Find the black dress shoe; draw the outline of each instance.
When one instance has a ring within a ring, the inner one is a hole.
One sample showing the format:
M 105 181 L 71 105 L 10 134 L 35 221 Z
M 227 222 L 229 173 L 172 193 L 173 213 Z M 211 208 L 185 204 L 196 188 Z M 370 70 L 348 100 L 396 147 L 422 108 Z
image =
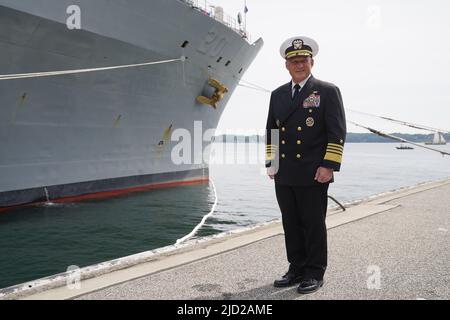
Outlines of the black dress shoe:
M 306 279 L 301 281 L 299 287 L 297 288 L 297 292 L 301 294 L 305 294 L 312 293 L 317 291 L 322 287 L 324 282 L 323 280 L 310 279 Z
M 278 279 L 274 281 L 274 287 L 287 287 L 298 283 L 301 282 L 302 278 L 302 276 L 301 275 L 288 272 L 280 279 Z

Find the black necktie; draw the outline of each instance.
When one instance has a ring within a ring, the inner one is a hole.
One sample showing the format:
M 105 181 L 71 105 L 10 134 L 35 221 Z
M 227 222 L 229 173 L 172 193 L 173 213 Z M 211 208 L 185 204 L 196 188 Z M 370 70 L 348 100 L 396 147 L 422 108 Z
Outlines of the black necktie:
M 300 85 L 298 84 L 297 83 L 294 87 L 294 93 L 292 97 L 293 100 L 296 100 L 294 99 L 298 96 L 300 89 Z

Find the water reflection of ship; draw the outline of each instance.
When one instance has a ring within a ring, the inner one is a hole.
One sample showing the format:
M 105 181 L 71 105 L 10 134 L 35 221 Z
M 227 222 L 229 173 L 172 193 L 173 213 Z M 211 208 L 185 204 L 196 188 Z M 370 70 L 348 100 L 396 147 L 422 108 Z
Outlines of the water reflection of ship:
M 0 256 L 1 275 L 0 280 L 0 288 L 52 275 L 66 270 L 75 260 L 80 267 L 97 263 L 136 253 L 163 247 L 172 244 L 192 231 L 193 229 L 212 208 L 215 197 L 211 184 L 197 184 L 188 188 L 180 187 L 169 188 L 152 192 L 139 192 L 109 199 L 87 201 L 83 203 L 74 203 L 47 205 L 16 209 L 13 214 L 0 214 L 0 234 L 7 240 L 1 243 L 2 249 Z M 220 219 L 216 219 L 213 224 L 209 224 L 200 230 L 197 237 L 218 233 L 227 227 L 231 229 L 232 224 L 222 225 Z M 18 250 L 13 250 L 16 243 L 27 243 Z M 33 236 L 33 230 L 39 230 L 39 237 Z M 58 243 L 70 243 L 70 246 L 54 245 Z M 11 223 L 16 226 L 11 229 Z

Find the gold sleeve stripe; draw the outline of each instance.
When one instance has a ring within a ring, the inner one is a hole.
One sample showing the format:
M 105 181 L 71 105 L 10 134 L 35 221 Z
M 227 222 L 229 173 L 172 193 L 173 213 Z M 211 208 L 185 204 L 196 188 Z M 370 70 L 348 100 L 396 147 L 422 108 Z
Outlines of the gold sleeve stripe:
M 332 151 L 327 150 L 327 153 L 334 154 L 341 156 L 344 155 L 340 152 Z
M 343 144 L 335 143 L 333 143 L 329 142 L 328 145 L 332 145 L 336 146 L 343 147 Z
M 342 161 L 342 155 L 339 155 L 332 153 L 327 152 L 324 159 L 327 160 L 335 162 L 340 164 Z
M 275 145 L 270 145 L 266 146 L 266 160 L 267 158 L 268 157 L 275 157 L 275 155 L 278 151 L 278 147 Z
M 338 148 L 329 146 L 328 145 L 327 150 L 331 150 L 339 152 L 343 152 L 343 149 Z
M 326 152 L 336 153 L 337 154 L 341 154 L 342 156 L 343 152 L 344 151 L 340 151 L 332 149 L 327 148 Z
M 334 147 L 338 148 L 343 149 L 343 145 L 331 143 L 328 143 L 328 146 L 333 147 Z
M 333 154 L 341 156 L 344 154 L 338 152 L 326 150 L 328 151 L 325 153 Z

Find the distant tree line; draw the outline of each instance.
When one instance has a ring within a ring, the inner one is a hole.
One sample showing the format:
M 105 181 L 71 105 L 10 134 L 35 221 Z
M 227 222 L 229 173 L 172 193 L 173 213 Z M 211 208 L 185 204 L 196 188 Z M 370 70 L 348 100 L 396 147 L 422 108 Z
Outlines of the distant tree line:
M 375 134 L 371 133 L 348 133 L 346 139 L 346 143 L 398 143 L 397 141 L 379 136 Z M 263 143 L 265 140 L 264 136 L 253 135 L 249 136 L 239 135 L 221 135 L 213 137 L 213 140 L 217 142 L 238 143 L 255 143 L 259 142 Z M 413 142 L 423 143 L 433 140 L 433 134 L 413 134 L 395 133 L 390 134 Z M 444 137 L 447 142 L 450 142 L 450 134 L 444 134 Z

